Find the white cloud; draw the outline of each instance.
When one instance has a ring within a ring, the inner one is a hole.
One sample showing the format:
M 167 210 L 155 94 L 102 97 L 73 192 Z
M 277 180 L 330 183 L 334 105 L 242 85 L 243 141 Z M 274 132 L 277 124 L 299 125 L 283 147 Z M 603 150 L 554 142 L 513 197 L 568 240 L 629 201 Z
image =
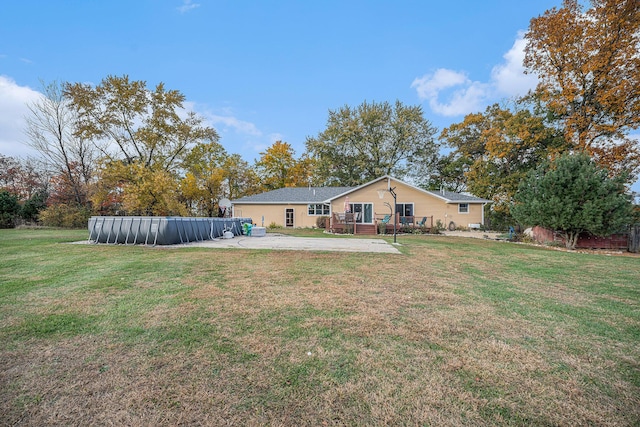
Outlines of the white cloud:
M 198 3 L 193 3 L 192 0 L 183 0 L 183 4 L 181 6 L 177 7 L 177 10 L 181 13 L 185 13 L 191 10 L 199 7 L 201 5 Z
M 209 113 L 205 115 L 208 120 L 212 122 L 214 126 L 219 125 L 223 126 L 223 131 L 227 131 L 230 129 L 240 133 L 252 136 L 262 136 L 262 132 L 251 122 L 244 121 L 232 116 L 225 116 Z
M 479 82 L 471 81 L 464 72 L 458 72 L 451 70 L 442 68 L 437 70 L 432 74 L 428 74 L 414 80 L 411 87 L 416 88 L 419 98 L 428 101 L 431 109 L 438 114 L 445 116 L 455 116 L 465 114 L 471 111 L 475 111 L 480 108 L 486 100 L 490 87 Z M 443 103 L 440 99 L 444 92 L 448 97 L 448 101 Z
M 234 116 L 232 111 L 228 109 L 220 109 L 220 113 L 212 111 L 205 105 L 189 101 L 183 102 L 183 109 L 178 113 L 184 118 L 189 110 L 195 112 L 206 120 L 208 125 L 213 127 L 220 133 L 226 133 L 231 132 L 241 134 L 248 136 L 258 137 L 262 136 L 262 132 L 251 122 L 241 120 Z
M 15 157 L 23 157 L 29 155 L 36 155 L 35 151 L 28 147 L 24 142 L 26 138 L 24 132 L 26 126 L 25 117 L 29 115 L 28 103 L 38 100 L 42 95 L 41 93 L 25 86 L 20 86 L 12 79 L 7 76 L 0 75 L 0 154 Z
M 500 97 L 511 97 L 525 95 L 529 89 L 535 88 L 537 81 L 537 76 L 524 74 L 524 69 L 522 65 L 526 43 L 523 37 L 525 33 L 519 32 L 517 37 L 511 49 L 503 55 L 504 62 L 493 67 L 491 74 L 490 81 L 485 83 L 471 80 L 465 72 L 440 68 L 432 74 L 427 74 L 414 80 L 410 87 L 415 88 L 420 100 L 427 101 L 432 111 L 443 116 L 459 116 L 483 110 L 490 103 L 498 102 Z
M 511 49 L 503 55 L 504 63 L 495 66 L 492 71 L 491 76 L 492 83 L 499 94 L 509 97 L 516 96 L 521 96 L 527 93 L 530 89 L 534 89 L 539 81 L 535 74 L 525 74 L 523 64 L 525 53 L 526 40 L 524 38 L 524 33 L 520 32 Z
M 441 90 L 460 85 L 465 84 L 469 81 L 465 74 L 446 69 L 438 69 L 433 75 L 426 75 L 421 78 L 415 79 L 411 86 L 416 88 L 418 94 L 421 99 L 430 99 L 437 96 Z
M 263 133 L 254 123 L 239 119 L 231 109 L 225 108 L 216 108 L 215 112 L 205 105 L 199 104 L 192 102 L 184 102 L 184 108 L 195 112 L 205 119 L 206 124 L 214 128 L 220 136 L 220 143 L 231 153 L 239 153 L 248 161 L 252 156 L 265 150 L 269 145 L 265 140 L 272 138 L 272 135 L 266 136 Z

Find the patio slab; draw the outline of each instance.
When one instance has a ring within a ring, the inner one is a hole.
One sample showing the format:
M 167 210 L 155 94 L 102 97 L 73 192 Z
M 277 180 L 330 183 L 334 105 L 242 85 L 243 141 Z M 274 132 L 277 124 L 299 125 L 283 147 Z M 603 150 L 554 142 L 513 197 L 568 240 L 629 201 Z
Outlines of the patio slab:
M 319 251 L 364 252 L 398 254 L 402 253 L 396 247 L 381 239 L 332 238 L 314 238 L 296 237 L 274 233 L 268 233 L 263 237 L 237 236 L 231 239 L 225 239 L 219 238 L 211 240 L 166 246 L 162 247 L 168 249 L 190 247 L 225 248 L 252 249 L 296 250 Z

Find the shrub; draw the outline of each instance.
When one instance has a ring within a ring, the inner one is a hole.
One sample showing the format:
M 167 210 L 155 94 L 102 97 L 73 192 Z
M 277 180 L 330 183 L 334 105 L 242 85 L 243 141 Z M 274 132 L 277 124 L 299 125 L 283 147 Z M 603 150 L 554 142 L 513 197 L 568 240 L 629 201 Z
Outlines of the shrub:
M 385 223 L 379 222 L 378 225 L 378 233 L 381 234 L 386 234 L 386 228 L 387 224 Z
M 40 212 L 40 219 L 43 224 L 47 226 L 67 228 L 86 228 L 88 225 L 88 220 L 91 215 L 91 211 L 86 207 L 79 205 L 74 205 L 58 204 L 56 205 L 52 205 Z
M 316 226 L 319 228 L 325 229 L 326 227 L 327 222 L 329 218 L 328 216 L 321 216 L 316 219 Z

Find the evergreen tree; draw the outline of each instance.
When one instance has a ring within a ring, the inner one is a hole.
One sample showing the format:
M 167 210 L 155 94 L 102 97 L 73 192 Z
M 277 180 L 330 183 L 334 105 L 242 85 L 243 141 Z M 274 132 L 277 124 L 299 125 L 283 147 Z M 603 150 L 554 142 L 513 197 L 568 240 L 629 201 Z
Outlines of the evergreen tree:
M 47 206 L 46 202 L 48 197 L 47 191 L 43 190 L 38 190 L 25 202 L 22 208 L 22 219 L 30 221 L 37 221 L 40 212 L 44 210 Z
M 580 234 L 585 232 L 599 236 L 608 235 L 618 231 L 630 221 L 632 207 L 630 196 L 625 194 L 624 177 L 609 178 L 607 170 L 596 165 L 587 154 L 564 154 L 552 162 L 545 162 L 530 172 L 517 191 L 511 213 L 517 221 L 523 224 L 548 228 L 562 233 L 567 249 L 574 249 Z
M 0 228 L 13 228 L 15 224 L 15 219 L 19 216 L 20 210 L 20 206 L 16 195 L 12 194 L 5 190 L 0 190 Z

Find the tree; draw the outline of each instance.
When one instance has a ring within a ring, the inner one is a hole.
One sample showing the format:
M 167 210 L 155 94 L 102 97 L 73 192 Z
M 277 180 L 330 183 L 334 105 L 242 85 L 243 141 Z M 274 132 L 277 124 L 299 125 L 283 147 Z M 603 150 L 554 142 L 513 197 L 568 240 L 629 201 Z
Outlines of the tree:
M 244 161 L 239 154 L 233 154 L 225 159 L 223 167 L 225 175 L 224 190 L 226 197 L 233 200 L 244 196 L 256 194 L 262 190 L 259 182 L 259 178 L 255 170 L 250 166 L 248 162 Z
M 515 196 L 511 212 L 518 222 L 532 226 L 540 226 L 562 232 L 567 249 L 574 249 L 580 234 L 587 232 L 601 237 L 621 230 L 630 220 L 632 208 L 630 196 L 625 194 L 624 177 L 610 178 L 607 170 L 595 164 L 589 156 L 583 153 L 577 154 L 565 154 L 551 162 L 545 162 L 529 173 L 527 177 L 521 184 Z
M 466 157 L 461 156 L 455 152 L 451 152 L 446 155 L 444 155 L 437 159 L 433 165 L 432 171 L 425 177 L 419 181 L 419 185 L 424 188 L 432 190 L 437 190 L 444 189 L 449 191 L 458 192 L 466 191 L 466 184 L 465 173 L 469 168 L 471 161 Z
M 347 105 L 336 111 L 330 110 L 326 129 L 314 138 L 308 137 L 306 141 L 307 154 L 316 164 L 314 183 L 328 185 L 358 185 L 386 174 L 404 178 L 412 171 L 417 171 L 415 175 L 423 175 L 435 158 L 438 148 L 434 140 L 435 128 L 424 118 L 421 106 L 405 106 L 398 100 L 393 106 L 387 102 L 379 103 L 365 103 L 353 109 Z
M 0 154 L 0 189 L 4 189 L 17 196 L 19 201 L 22 202 L 27 200 L 40 191 L 47 191 L 50 177 L 50 171 L 47 171 L 45 165 L 36 159 L 32 158 L 23 159 L 4 156 Z
M 0 228 L 10 228 L 14 227 L 15 223 L 15 219 L 19 216 L 20 211 L 20 207 L 17 196 L 5 190 L 0 190 Z
M 121 214 L 138 215 L 164 216 L 171 215 L 182 215 L 186 213 L 185 207 L 180 204 L 179 184 L 177 175 L 161 169 L 146 167 L 139 162 L 129 163 L 121 160 L 107 161 L 100 169 L 99 174 L 100 178 L 96 186 L 96 190 L 92 196 L 94 207 L 100 214 L 123 215 Z
M 127 164 L 136 162 L 145 167 L 155 166 L 168 172 L 175 167 L 184 153 L 190 145 L 204 141 L 217 141 L 218 135 L 214 129 L 203 125 L 203 119 L 192 112 L 186 112 L 184 119 L 181 114 L 185 97 L 177 90 L 166 90 L 163 83 L 159 83 L 153 91 L 147 89 L 145 81 L 131 81 L 126 75 L 122 77 L 109 76 L 96 87 L 80 83 L 66 85 L 65 94 L 69 96 L 78 114 L 76 136 L 88 138 L 106 143 L 101 145 L 102 152 L 109 159 L 123 159 Z
M 443 166 L 451 165 L 454 171 L 463 171 L 467 190 L 473 194 L 493 201 L 490 214 L 509 222 L 509 209 L 519 184 L 529 171 L 545 160 L 567 149 L 566 144 L 561 134 L 547 123 L 545 116 L 529 109 L 514 105 L 511 110 L 495 104 L 486 108 L 485 113 L 476 113 L 467 115 L 462 123 L 454 124 L 443 130 L 440 137 L 443 142 L 455 150 L 450 154 L 451 160 Z
M 570 142 L 575 150 L 586 151 L 613 174 L 627 173 L 629 177 L 634 176 L 640 166 L 640 149 L 637 142 L 627 137 L 628 132 L 640 126 L 640 8 L 637 0 L 591 0 L 592 7 L 584 12 L 578 0 L 564 0 L 562 8 L 548 10 L 541 16 L 531 20 L 529 29 L 525 36 L 527 40 L 524 63 L 526 70 L 537 74 L 541 80 L 535 93 L 563 123 L 566 140 Z
M 109 76 L 96 87 L 79 83 L 65 85 L 65 95 L 69 97 L 78 115 L 75 136 L 92 140 L 98 145 L 104 157 L 100 174 L 100 182 L 94 198 L 102 212 L 117 211 L 121 207 L 130 212 L 160 215 L 183 212 L 184 208 L 173 202 L 172 197 L 178 200 L 179 168 L 184 157 L 195 144 L 218 141 L 218 136 L 215 129 L 203 125 L 203 119 L 192 112 L 183 112 L 184 95 L 175 90 L 166 90 L 163 83 L 159 83 L 154 90 L 148 90 L 144 81 L 131 81 L 126 75 L 122 77 Z
M 46 203 L 49 195 L 45 190 L 38 190 L 26 201 L 22 207 L 21 215 L 24 220 L 31 221 L 38 221 L 40 213 L 48 207 Z
M 303 165 L 303 167 L 299 167 L 299 162 L 295 157 L 295 152 L 289 143 L 277 141 L 260 154 L 261 158 L 256 162 L 255 167 L 263 189 L 267 191 L 287 187 L 303 186 L 308 184 L 308 178 L 312 175 L 308 164 Z
M 180 191 L 185 204 L 192 213 L 212 217 L 218 214 L 218 201 L 223 197 L 223 188 L 224 174 L 223 165 L 228 155 L 223 147 L 215 141 L 196 144 L 184 157 L 181 168 L 186 171 L 186 176 L 180 181 Z
M 73 197 L 72 201 L 79 205 L 85 205 L 87 201 L 88 186 L 92 179 L 96 162 L 96 149 L 90 141 L 76 134 L 75 126 L 77 121 L 76 112 L 64 95 L 63 84 L 55 81 L 48 84 L 42 83 L 43 96 L 39 99 L 28 104 L 30 115 L 26 117 L 26 134 L 28 138 L 27 144 L 39 152 L 48 163 L 50 168 L 62 174 L 62 178 L 66 183 L 68 189 Z

